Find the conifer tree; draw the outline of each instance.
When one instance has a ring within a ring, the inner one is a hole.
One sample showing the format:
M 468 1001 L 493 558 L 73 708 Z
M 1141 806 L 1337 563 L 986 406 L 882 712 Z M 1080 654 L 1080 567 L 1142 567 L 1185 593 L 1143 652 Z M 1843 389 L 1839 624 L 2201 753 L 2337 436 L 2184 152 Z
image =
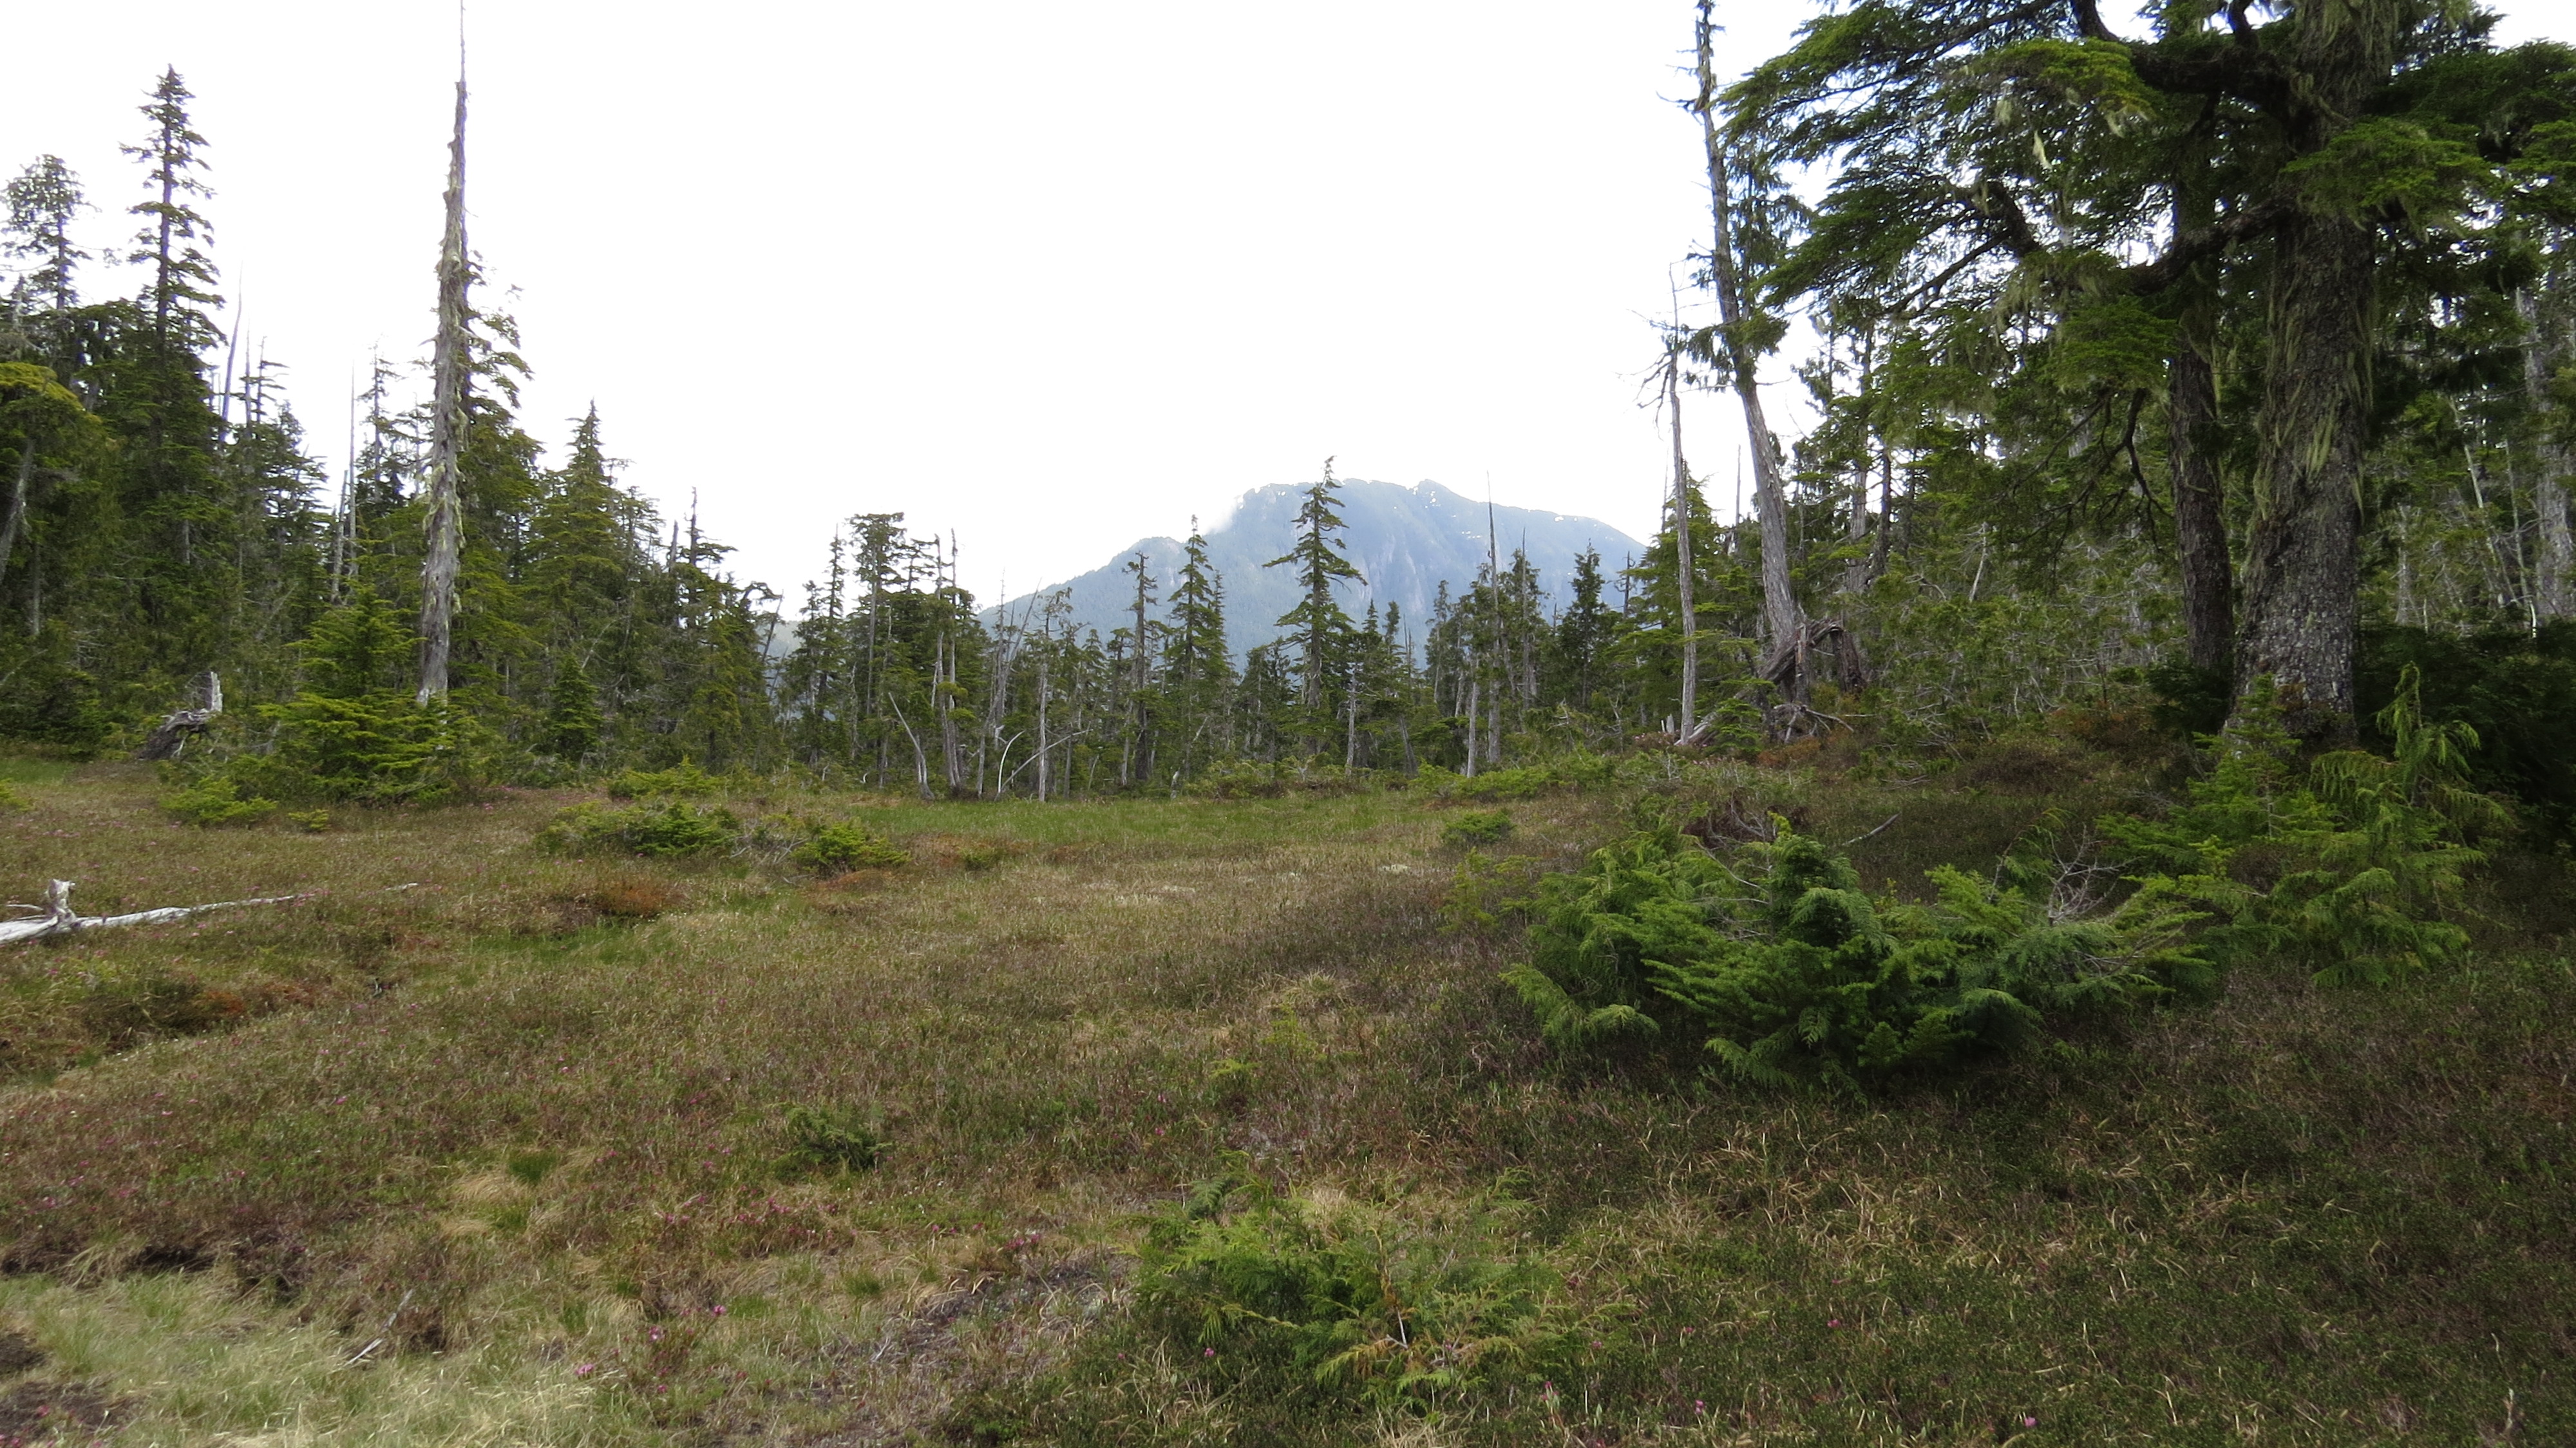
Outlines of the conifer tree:
M 1194 516 L 1169 603 L 1169 619 L 1164 628 L 1163 665 L 1172 708 L 1173 731 L 1181 756 L 1175 763 L 1182 773 L 1194 773 L 1208 761 L 1230 751 L 1235 737 L 1227 715 L 1234 674 L 1226 635 L 1222 577 L 1209 560 L 1207 545 Z
M 86 204 L 77 178 L 58 156 L 42 155 L 8 183 L 5 192 L 7 216 L 0 250 L 34 263 L 13 285 L 11 309 L 22 322 L 40 309 L 48 314 L 46 331 L 57 334 L 68 325 L 77 302 L 76 267 L 91 254 L 73 244 L 69 227 Z M 59 335 L 48 338 L 59 348 Z
M 1550 693 L 1576 710 L 1591 711 L 1600 682 L 1598 672 L 1611 638 L 1613 615 L 1603 604 L 1603 577 L 1598 549 L 1589 547 L 1576 560 L 1569 586 L 1571 599 L 1556 621 L 1550 648 Z
M 1352 632 L 1352 621 L 1335 599 L 1334 584 L 1344 581 L 1365 584 L 1361 571 L 1344 556 L 1348 545 L 1338 536 L 1345 523 L 1334 510 L 1339 488 L 1328 457 L 1320 480 L 1306 488 L 1296 519 L 1298 539 L 1289 552 L 1262 565 L 1266 567 L 1292 566 L 1303 593 L 1300 603 L 1276 622 L 1288 631 L 1300 660 L 1296 679 L 1304 753 L 1313 754 L 1319 749 L 1322 727 L 1331 710 L 1331 672 L 1337 649 Z
M 142 296 L 103 317 L 78 379 L 121 444 L 119 509 L 128 588 L 119 602 L 112 671 L 161 696 L 224 660 L 232 642 L 225 631 L 233 618 L 233 532 L 239 513 L 216 471 L 221 424 L 207 385 L 202 350 L 220 337 L 209 310 L 217 304 L 214 263 L 196 247 L 209 230 L 193 201 L 212 194 L 202 177 L 204 138 L 194 130 L 186 108 L 191 96 L 175 69 L 164 72 L 141 111 L 148 127 L 144 141 L 120 148 L 144 164 L 146 200 L 128 209 L 144 220 L 127 260 L 148 268 Z
M 124 154 L 143 160 L 152 198 L 129 208 L 129 213 L 147 219 L 127 260 L 152 268 L 145 295 L 156 343 L 191 355 L 215 335 L 204 308 L 219 305 L 222 299 L 209 291 L 216 278 L 213 263 L 193 245 L 207 233 L 207 222 L 189 200 L 213 194 L 198 173 L 204 168 L 197 151 L 207 143 L 194 129 L 185 105 L 193 96 L 174 67 L 166 70 L 142 112 L 152 126 L 145 142 L 122 147 Z
M 544 748 L 565 763 L 578 764 L 596 748 L 601 739 L 604 723 L 597 703 L 596 692 L 577 652 L 563 655 L 550 690 L 544 725 Z

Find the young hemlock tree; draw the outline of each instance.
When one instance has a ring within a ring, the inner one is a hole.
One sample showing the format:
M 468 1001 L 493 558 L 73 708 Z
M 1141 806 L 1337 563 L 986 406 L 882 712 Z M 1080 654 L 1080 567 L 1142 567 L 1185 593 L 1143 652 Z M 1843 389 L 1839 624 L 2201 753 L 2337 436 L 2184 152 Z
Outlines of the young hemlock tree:
M 126 260 L 148 268 L 142 297 L 103 316 L 78 379 L 121 442 L 121 550 L 128 551 L 115 671 L 141 677 L 151 659 L 167 672 L 146 689 L 165 696 L 225 658 L 232 644 L 234 533 L 238 515 L 215 461 L 223 423 L 210 399 L 201 352 L 221 337 L 210 310 L 217 306 L 214 263 L 196 247 L 209 228 L 192 202 L 211 194 L 202 177 L 205 139 L 194 130 L 185 105 L 192 97 L 174 69 L 165 73 L 140 111 L 149 126 L 144 141 L 121 148 L 144 164 L 147 199 L 128 210 L 145 221 Z
M 1264 567 L 1291 566 L 1303 592 L 1300 602 L 1276 622 L 1286 630 L 1300 660 L 1297 677 L 1300 738 L 1304 754 L 1317 754 L 1332 708 L 1333 672 L 1338 652 L 1353 633 L 1352 620 L 1339 604 L 1333 588 L 1337 582 L 1366 583 L 1361 571 L 1344 556 L 1348 546 L 1339 536 L 1345 521 L 1334 511 L 1339 489 L 1330 457 L 1324 463 L 1321 479 L 1306 488 L 1296 519 L 1297 541 L 1288 553 L 1265 563 Z
M 1149 612 L 1158 599 L 1150 559 L 1140 551 L 1121 566 L 1134 582 L 1129 624 L 1114 634 L 1111 648 L 1125 665 L 1119 672 L 1122 694 L 1119 780 L 1126 787 L 1151 777 L 1155 766 L 1155 728 L 1161 707 L 1155 672 L 1164 625 Z
M 1171 759 L 1175 775 L 1195 774 L 1205 765 L 1232 752 L 1235 736 L 1228 713 L 1235 677 L 1226 640 L 1222 577 L 1209 560 L 1207 545 L 1194 519 L 1169 601 L 1169 617 L 1164 627 L 1163 668 L 1176 757 Z
M 1558 618 L 1549 641 L 1547 694 L 1578 711 L 1590 713 L 1605 682 L 1600 676 L 1617 618 L 1602 601 L 1604 580 L 1598 548 L 1589 548 L 1577 558 L 1569 586 L 1571 600 Z
M 67 372 L 77 365 L 62 356 L 77 301 L 76 268 L 91 254 L 73 244 L 69 227 L 86 204 L 76 176 L 59 157 L 44 154 L 5 187 L 6 222 L 0 229 L 0 251 L 33 263 L 13 286 L 9 306 L 21 326 L 42 318 L 37 330 L 47 351 L 55 355 L 57 366 Z
M 564 656 L 550 690 L 544 725 L 543 750 L 567 764 L 578 765 L 600 744 L 605 723 L 598 707 L 595 689 L 577 654 Z
M 194 247 L 209 227 L 189 199 L 212 196 L 198 173 L 204 167 L 197 154 L 206 139 L 194 131 L 185 104 L 194 97 L 173 67 L 157 83 L 150 102 L 141 110 L 152 126 L 145 142 L 121 147 L 123 153 L 143 160 L 153 198 L 130 207 L 128 213 L 147 218 L 127 261 L 152 268 L 144 298 L 159 344 L 192 352 L 217 336 L 205 309 L 220 305 L 222 299 L 208 290 L 217 280 L 213 262 Z

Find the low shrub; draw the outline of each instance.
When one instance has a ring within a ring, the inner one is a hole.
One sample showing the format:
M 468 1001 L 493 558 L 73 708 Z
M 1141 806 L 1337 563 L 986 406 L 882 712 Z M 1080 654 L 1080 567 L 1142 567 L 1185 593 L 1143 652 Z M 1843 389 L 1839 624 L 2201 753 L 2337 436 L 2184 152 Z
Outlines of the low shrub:
M 845 1172 L 871 1169 L 878 1164 L 888 1146 L 879 1123 L 850 1109 L 791 1104 L 783 1106 L 783 1124 L 791 1149 L 778 1160 L 781 1170 L 833 1170 Z
M 1240 1058 L 1228 1057 L 1220 1060 L 1206 1072 L 1204 1083 L 1209 1103 L 1218 1109 L 1229 1113 L 1241 1111 L 1250 1101 L 1257 1079 L 1256 1068 Z
M 465 708 L 443 695 L 422 706 L 406 695 L 383 693 L 354 697 L 335 697 L 307 692 L 283 704 L 262 705 L 258 713 L 274 726 L 273 742 L 264 753 L 242 753 L 223 762 L 217 769 L 245 790 L 284 800 L 428 805 L 471 797 L 489 781 L 494 740 Z
M 1775 838 L 1738 847 L 1761 867 L 1754 880 L 1677 830 L 1653 826 L 1593 855 L 1580 872 L 1543 881 L 1533 902 L 1532 959 L 1506 972 L 1557 1049 L 1663 1039 L 1667 1022 L 1707 1033 L 1706 1048 L 1739 1076 L 1774 1085 L 1806 1080 L 1846 1088 L 1904 1068 L 1940 1065 L 1980 1048 L 2013 1046 L 2057 1014 L 2124 1007 L 2173 992 L 2207 990 L 2223 966 L 2274 957 L 2304 964 L 2322 984 L 2381 983 L 2463 953 L 2469 935 L 2452 919 L 2467 874 L 2486 858 L 2467 841 L 2513 822 L 2504 807 L 2470 787 L 2471 725 L 2425 721 L 2411 673 L 2376 722 L 2393 744 L 2392 758 L 2343 749 L 2304 763 L 2260 683 L 2222 736 L 2186 804 L 2158 820 L 2116 815 L 2100 822 L 2132 869 L 2118 904 L 2101 865 L 2053 860 L 2054 826 L 2028 835 L 1984 880 L 1946 866 L 1929 871 L 1937 898 L 1921 906 L 1866 895 L 1844 856 L 1779 824 Z
M 2048 835 L 1983 880 L 1944 866 L 1931 872 L 1938 898 L 1924 907 L 1866 895 L 1845 856 L 1782 826 L 1775 840 L 1738 847 L 1757 869 L 1745 873 L 1673 828 L 1646 829 L 1594 855 L 1580 871 L 1541 883 L 1529 961 L 1506 972 L 1556 1049 L 1577 1051 L 1622 1039 L 1647 1042 L 1688 1032 L 1732 1074 L 1766 1085 L 1812 1084 L 1847 1090 L 1902 1069 L 1943 1065 L 1978 1050 L 2016 1046 L 2052 1016 L 2123 1007 L 2177 990 L 2203 991 L 2215 976 L 2187 938 L 2201 916 L 2186 893 L 2169 884 L 2139 891 L 2115 908 L 2093 904 L 2044 858 Z
M 686 758 L 678 766 L 658 771 L 627 770 L 612 778 L 607 786 L 607 794 L 616 799 L 703 798 L 717 793 L 722 782 Z
M 1489 770 L 1470 777 L 1436 766 L 1425 766 L 1416 785 L 1440 799 L 1484 802 L 1534 799 L 1546 791 L 1572 783 L 1565 772 L 1546 764 Z
M 0 810 L 17 810 L 29 807 L 30 802 L 27 797 L 13 788 L 5 782 L 0 782 Z
M 1514 831 L 1514 823 L 1506 810 L 1472 811 L 1460 815 L 1443 826 L 1440 832 L 1440 840 L 1444 845 L 1461 849 L 1497 844 L 1509 838 Z
M 1376 779 L 1367 771 L 1305 761 L 1235 760 L 1216 765 L 1199 775 L 1185 789 L 1191 797 L 1215 799 L 1277 798 L 1291 794 L 1332 795 L 1361 793 L 1373 787 Z
M 825 826 L 789 853 L 792 863 L 822 875 L 837 875 L 864 868 L 895 868 L 909 863 L 909 854 L 854 821 Z
M 2374 722 L 2391 747 L 2390 757 L 2339 749 L 2305 763 L 2278 722 L 2267 688 L 2259 685 L 2237 721 L 2215 739 L 2208 774 L 2189 785 L 2187 803 L 2161 819 L 2113 818 L 2104 827 L 2148 876 L 2178 881 L 2223 917 L 2206 944 L 2221 964 L 2274 956 L 2301 963 L 2323 984 L 2374 984 L 2460 956 L 2470 940 L 2456 921 L 2467 876 L 2487 859 L 2469 840 L 2511 827 L 2511 811 L 2475 789 L 2470 764 L 2481 738 L 2466 721 L 2432 722 L 2421 711 L 2419 677 L 2409 668 Z
M 640 805 L 613 810 L 586 803 L 563 812 L 537 836 L 540 846 L 568 854 L 619 852 L 665 858 L 707 855 L 733 847 L 740 823 L 727 809 L 699 807 L 672 801 L 659 805 Z
M 1552 1302 L 1557 1275 L 1518 1249 L 1511 1205 L 1493 1201 L 1383 1207 L 1317 1194 L 1301 1200 L 1277 1195 L 1253 1173 L 1241 1170 L 1194 1188 L 1186 1201 L 1154 1224 L 1143 1252 L 1135 1289 L 1145 1328 L 1195 1350 L 1181 1356 L 1241 1392 L 1354 1399 L 1385 1409 L 1427 1409 L 1504 1375 L 1536 1379 L 1567 1336 Z
M 2567 748 L 2566 723 L 2576 715 L 2576 620 L 2544 621 L 2535 632 L 2518 627 L 2460 637 L 2392 626 L 2363 631 L 2356 680 L 2357 700 L 2372 723 L 2362 730 L 2365 744 L 2393 754 L 2399 741 L 2376 717 L 2405 695 L 2423 721 L 2469 725 L 2459 753 L 2465 779 L 2478 789 L 2509 795 L 2525 808 L 2533 826 L 2558 841 L 2576 839 L 2576 751 Z
M 202 778 L 161 799 L 161 807 L 187 824 L 202 828 L 253 824 L 279 809 L 277 800 L 243 796 L 235 779 L 219 772 Z

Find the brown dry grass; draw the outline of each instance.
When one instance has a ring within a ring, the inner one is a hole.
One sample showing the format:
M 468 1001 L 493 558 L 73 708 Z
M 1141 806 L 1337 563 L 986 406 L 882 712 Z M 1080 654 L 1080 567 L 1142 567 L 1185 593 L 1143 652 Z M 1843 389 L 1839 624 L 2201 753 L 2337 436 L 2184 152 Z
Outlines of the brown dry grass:
M 633 866 L 610 881 L 528 844 L 562 799 L 520 795 L 483 809 L 343 818 L 335 835 L 173 829 L 155 817 L 150 780 L 113 767 L 39 796 L 6 836 L 17 878 L 78 877 L 92 907 L 327 889 L 323 900 L 192 928 L 138 930 L 14 960 L 21 1068 L 62 1073 L 0 1099 L 0 1237 L 10 1266 L 96 1276 L 159 1266 L 212 1267 L 359 1341 L 381 1333 L 401 1352 L 477 1350 L 498 1341 L 624 1387 L 645 1425 L 907 1424 L 936 1417 L 950 1371 L 1112 1292 L 1130 1213 L 1170 1194 L 1229 1143 L 1331 1159 L 1412 1152 L 1405 1057 L 1428 1052 L 1452 991 L 1434 915 L 1445 881 L 1424 811 L 1389 797 L 1155 807 L 883 812 L 922 865 L 804 887 L 755 865 Z M 68 980 L 157 972 L 207 993 L 292 985 L 295 1009 L 98 1036 Z M 854 1106 L 882 1115 L 894 1145 L 885 1166 L 857 1177 L 780 1176 L 782 1103 Z M 1208 1099 L 1207 1073 L 1228 1057 L 1252 1061 L 1266 1089 L 1220 1108 Z M 583 929 L 563 901 L 624 920 Z M 747 1322 L 798 1324 L 783 1344 Z
M 629 867 L 614 879 L 670 896 L 662 915 L 586 924 L 560 913 L 605 880 L 527 843 L 561 799 L 518 795 L 485 810 L 340 818 L 333 836 L 174 830 L 155 817 L 149 780 L 115 768 L 25 788 L 35 807 L 0 820 L 7 884 L 80 878 L 86 903 L 160 904 L 330 886 L 321 903 L 32 951 L 6 964 L 18 1084 L 0 1100 L 0 1250 L 14 1268 L 0 1312 L 55 1356 L 32 1377 L 131 1404 L 141 1441 L 908 1442 L 1010 1421 L 1051 1442 L 1904 1443 L 2043 1442 L 2545 1441 L 2568 1424 L 2570 1014 L 2576 995 L 2564 966 L 2490 967 L 2368 995 L 2249 975 L 2220 1004 L 2069 1042 L 1940 1088 L 1860 1104 L 1716 1089 L 1649 1064 L 1572 1070 L 1547 1061 L 1496 975 L 1511 939 L 1445 932 L 1438 813 L 1397 795 L 1001 808 L 813 800 L 917 849 L 918 866 L 816 883 L 755 862 Z M 1546 1400 L 1513 1386 L 1430 1425 L 1259 1399 L 1121 1323 L 1138 1220 L 1237 1150 L 1291 1184 L 1400 1205 L 1502 1187 L 1534 1202 L 1533 1238 L 1601 1334 Z M 1803 805 L 1828 839 L 1894 824 L 1855 851 L 1874 884 L 1997 849 L 2048 809 L 2116 796 L 2117 780 L 2038 794 L 1973 778 L 1874 786 L 1732 769 L 1677 783 L 1700 800 Z M 893 1144 L 874 1172 L 779 1171 L 784 1102 L 873 1112 Z M 228 1016 L 100 1033 L 92 982 L 177 978 L 265 1003 Z M 1516 849 L 1557 860 L 1613 823 L 1609 806 L 1563 797 L 1513 805 Z

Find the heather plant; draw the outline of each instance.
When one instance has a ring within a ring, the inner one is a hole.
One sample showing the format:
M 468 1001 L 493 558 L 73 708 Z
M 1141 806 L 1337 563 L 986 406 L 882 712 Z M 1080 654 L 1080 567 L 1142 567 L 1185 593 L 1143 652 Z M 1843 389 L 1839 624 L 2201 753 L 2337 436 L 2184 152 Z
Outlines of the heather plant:
M 789 1104 L 782 1108 L 782 1122 L 791 1148 L 778 1162 L 782 1170 L 858 1171 L 876 1167 L 887 1149 L 881 1124 L 852 1109 Z
M 1320 1192 L 1301 1198 L 1281 1196 L 1240 1164 L 1198 1187 L 1153 1227 L 1142 1254 L 1136 1297 L 1149 1327 L 1199 1351 L 1202 1371 L 1289 1397 L 1355 1398 L 1382 1409 L 1429 1408 L 1498 1378 L 1529 1377 L 1561 1346 L 1556 1274 L 1518 1247 L 1515 1213 L 1506 1201 L 1473 1201 L 1443 1208 L 1411 1202 L 1379 1207 Z
M 694 799 L 707 797 L 719 792 L 721 781 L 685 757 L 677 766 L 661 770 L 651 771 L 628 769 L 609 781 L 607 793 L 616 799 Z
M 614 810 L 587 803 L 564 811 L 537 836 L 539 845 L 561 853 L 576 854 L 615 852 L 666 858 L 708 855 L 734 847 L 741 824 L 731 812 L 720 807 L 699 807 L 674 800 L 658 805 L 637 805 Z
M 1436 766 L 1425 766 L 1416 786 L 1441 799 L 1485 802 L 1534 799 L 1547 791 L 1573 782 L 1568 773 L 1550 765 L 1532 765 L 1488 770 L 1474 775 L 1461 774 Z M 1596 765 L 1586 772 L 1597 777 L 1602 772 Z

